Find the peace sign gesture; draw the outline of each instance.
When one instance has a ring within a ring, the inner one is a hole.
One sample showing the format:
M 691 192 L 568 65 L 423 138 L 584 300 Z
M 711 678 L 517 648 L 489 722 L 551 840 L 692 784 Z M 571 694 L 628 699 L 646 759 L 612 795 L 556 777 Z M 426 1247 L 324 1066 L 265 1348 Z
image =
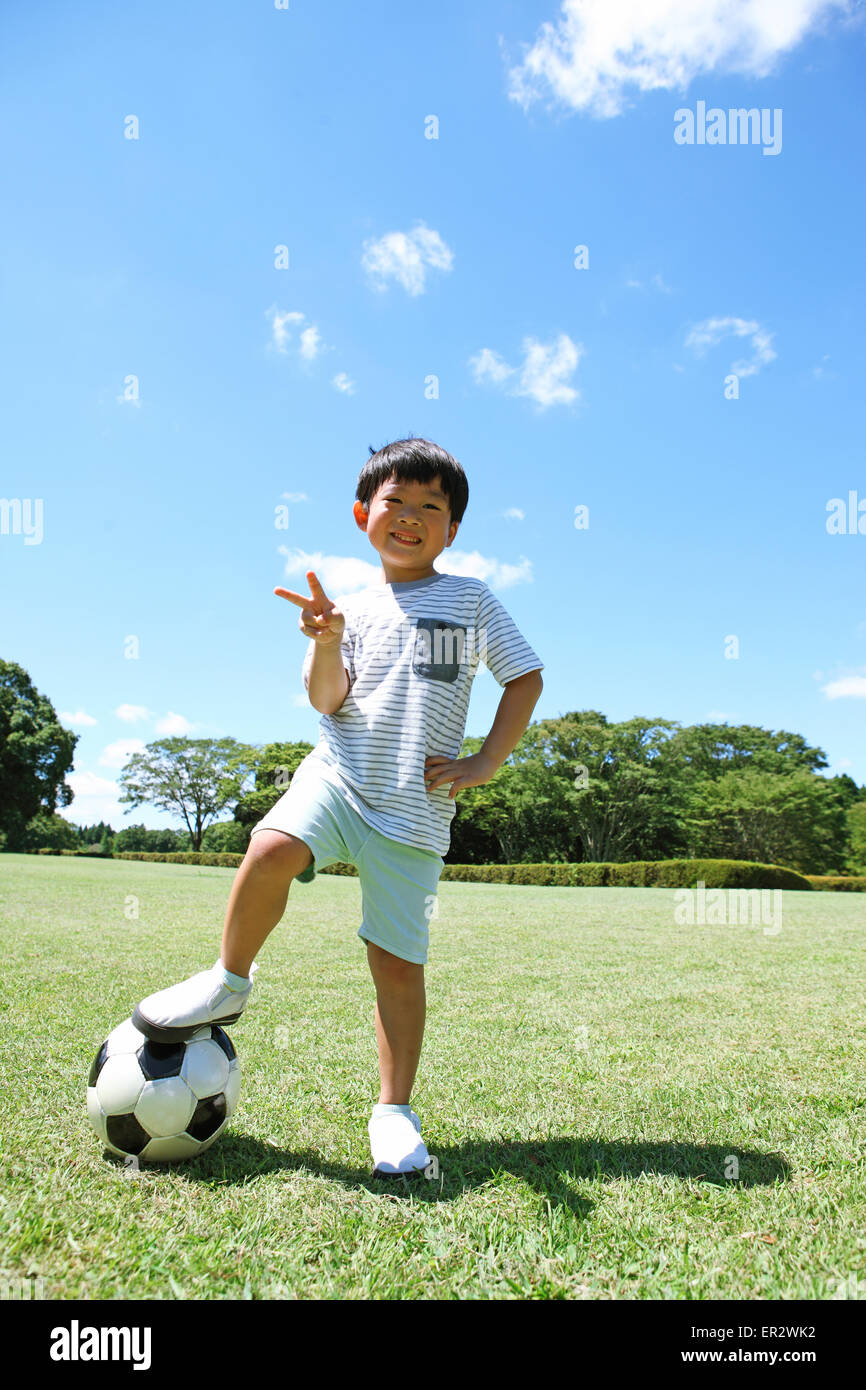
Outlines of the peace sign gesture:
M 306 636 L 314 638 L 320 646 L 337 646 L 341 643 L 345 625 L 345 616 L 328 598 L 313 571 L 308 571 L 305 575 L 311 590 L 309 598 L 278 586 L 273 593 L 300 606 L 302 611 L 299 620 L 299 628 Z

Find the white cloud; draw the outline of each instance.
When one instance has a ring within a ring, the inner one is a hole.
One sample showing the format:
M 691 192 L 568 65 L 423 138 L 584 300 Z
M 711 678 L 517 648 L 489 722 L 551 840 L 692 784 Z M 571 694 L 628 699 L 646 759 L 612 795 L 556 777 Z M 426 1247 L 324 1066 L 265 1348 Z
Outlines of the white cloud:
M 144 752 L 146 746 L 140 739 L 129 738 L 118 740 L 106 746 L 98 758 L 99 765 L 119 769 L 124 767 L 134 753 Z
M 525 519 L 525 514 L 520 508 L 512 507 L 505 510 L 502 514 L 506 519 L 514 519 L 521 520 Z
M 281 312 L 273 306 L 265 314 L 272 319 L 272 344 L 280 353 L 286 353 L 290 335 L 287 325 L 303 322 L 305 315 L 298 311 Z
M 724 0 L 564 0 L 556 20 L 543 22 L 532 45 L 524 44 L 523 61 L 509 70 L 509 97 L 525 109 L 543 96 L 596 118 L 612 118 L 627 109 L 630 94 L 662 89 L 683 92 L 698 75 L 725 72 L 760 78 L 772 72 L 779 58 L 797 45 L 818 22 L 835 11 L 851 12 L 846 0 Z
M 308 360 L 314 360 L 322 349 L 322 340 L 318 329 L 314 324 L 302 331 L 300 336 L 301 356 Z
M 717 345 L 724 337 L 751 337 L 752 355 L 750 360 L 740 359 L 731 365 L 730 370 L 743 378 L 756 374 L 762 367 L 775 359 L 777 355 L 770 345 L 773 335 L 765 331 L 757 321 L 749 321 L 734 317 L 707 319 L 696 325 L 690 332 L 685 341 L 685 346 L 692 348 L 699 356 L 703 355 L 708 347 Z
M 585 350 L 581 344 L 575 344 L 565 333 L 558 335 L 555 343 L 543 344 L 528 336 L 522 343 L 524 360 L 521 368 L 511 366 L 490 348 L 484 348 L 468 361 L 478 382 L 489 381 L 496 385 L 511 381 L 507 394 L 514 396 L 531 397 L 543 410 L 554 404 L 568 404 L 580 397 L 577 389 L 566 384 L 567 380 L 574 373 Z
M 866 699 L 866 675 L 852 675 L 835 680 L 822 687 L 822 692 L 828 699 L 833 700 L 841 698 L 853 698 Z
M 287 353 L 293 327 L 304 323 L 306 316 L 300 311 L 280 311 L 273 305 L 266 311 L 266 317 L 271 318 L 272 328 L 271 346 L 282 355 Z M 310 323 L 299 333 L 299 354 L 304 360 L 313 361 L 326 347 L 317 325 Z
M 449 548 L 442 552 L 435 563 L 442 572 L 468 576 L 478 578 L 486 582 L 492 589 L 504 589 L 519 583 L 528 583 L 533 581 L 531 561 L 523 556 L 517 565 L 482 556 L 478 551 L 468 552 L 459 552 Z
M 156 734 L 164 736 L 184 736 L 191 732 L 195 726 L 182 715 L 173 712 L 169 712 L 157 721 L 155 727 Z
M 310 500 L 308 495 L 302 492 L 296 493 L 285 492 L 281 495 L 284 500 L 295 503 Z
M 498 385 L 517 373 L 517 369 L 509 365 L 492 349 L 483 348 L 474 358 L 470 359 L 470 365 L 474 368 L 476 380 L 488 379 Z
M 305 595 L 309 592 L 305 574 L 312 569 L 329 598 L 335 600 L 338 595 L 349 594 L 381 582 L 381 566 L 352 557 L 312 553 L 280 547 L 280 552 L 286 556 L 285 576 L 300 579 L 300 583 L 283 586 Z M 516 565 L 483 556 L 477 551 L 466 553 L 447 548 L 436 558 L 435 565 L 440 572 L 464 575 L 482 579 L 493 588 L 506 588 L 518 583 L 532 582 L 532 565 L 525 557 Z M 301 612 L 297 605 L 290 604 L 297 615 Z
M 672 289 L 663 281 L 662 277 L 658 272 L 651 277 L 650 284 L 652 287 L 663 293 L 671 293 Z M 628 279 L 625 287 L 639 289 L 643 288 L 643 284 L 640 280 L 632 279 Z
M 65 724 L 74 727 L 91 727 L 96 725 L 98 721 L 83 710 L 80 710 L 73 713 L 69 712 L 61 712 L 59 716 L 60 721 Z
M 355 383 L 350 380 L 346 373 L 342 372 L 336 375 L 332 380 L 332 384 L 338 391 L 348 394 L 354 394 L 356 389 Z
M 103 820 L 117 830 L 130 822 L 123 817 L 132 809 L 129 804 L 119 802 L 120 790 L 115 782 L 87 771 L 68 773 L 66 781 L 73 791 L 73 801 L 60 812 L 74 824 L 96 824 Z
M 87 771 L 69 773 L 65 780 L 73 790 L 76 799 L 94 796 L 101 796 L 116 795 L 118 791 L 117 784 L 110 779 L 99 777 L 97 774 Z
M 815 366 L 811 370 L 812 374 L 815 379 L 819 379 L 833 377 L 835 374 L 820 364 Z M 822 363 L 830 360 L 829 354 L 825 354 L 822 359 Z
M 357 558 L 334 555 L 325 555 L 321 552 L 309 553 L 296 549 L 291 551 L 285 547 L 279 547 L 279 551 L 286 556 L 285 576 L 299 579 L 300 583 L 283 586 L 305 595 L 309 592 L 305 576 L 307 571 L 313 570 L 329 598 L 334 600 L 337 595 L 356 591 L 378 582 L 381 575 L 381 566 Z M 301 610 L 294 604 L 290 604 L 297 616 Z
M 122 704 L 114 711 L 115 717 L 124 722 L 128 722 L 132 723 L 141 721 L 151 718 L 150 712 L 145 706 L 126 704 Z
M 451 271 L 454 258 L 453 253 L 436 231 L 419 222 L 411 232 L 388 232 L 378 240 L 373 239 L 363 243 L 362 266 L 370 277 L 375 289 L 382 291 L 386 289 L 388 279 L 395 279 L 412 297 L 424 293 L 428 268 Z

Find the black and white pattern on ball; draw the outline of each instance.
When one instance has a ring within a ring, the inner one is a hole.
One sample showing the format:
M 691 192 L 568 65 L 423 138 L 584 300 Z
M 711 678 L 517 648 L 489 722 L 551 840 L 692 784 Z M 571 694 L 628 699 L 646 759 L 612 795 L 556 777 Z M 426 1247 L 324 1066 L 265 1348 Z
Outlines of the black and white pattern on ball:
M 224 1129 L 236 1105 L 240 1087 L 240 1064 L 229 1036 L 215 1024 L 205 1026 L 184 1043 L 155 1043 L 135 1028 L 130 1019 L 116 1027 L 99 1048 L 88 1075 L 87 1110 L 93 1129 L 110 1151 L 121 1156 L 133 1155 L 144 1161 L 171 1161 L 195 1156 L 205 1151 Z

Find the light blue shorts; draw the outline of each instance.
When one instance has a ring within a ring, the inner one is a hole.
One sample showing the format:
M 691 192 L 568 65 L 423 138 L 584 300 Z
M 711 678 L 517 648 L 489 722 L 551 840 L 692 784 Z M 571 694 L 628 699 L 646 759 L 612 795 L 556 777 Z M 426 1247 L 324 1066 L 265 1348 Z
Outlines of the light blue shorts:
M 333 784 L 312 772 L 296 773 L 287 791 L 252 829 L 251 835 L 264 828 L 288 833 L 304 841 L 312 851 L 316 870 L 339 861 L 357 866 L 362 893 L 362 924 L 357 934 L 363 941 L 370 941 L 397 957 L 422 965 L 427 963 L 430 918 L 436 910 L 437 890 L 444 862 L 441 855 L 391 839 L 364 821 Z

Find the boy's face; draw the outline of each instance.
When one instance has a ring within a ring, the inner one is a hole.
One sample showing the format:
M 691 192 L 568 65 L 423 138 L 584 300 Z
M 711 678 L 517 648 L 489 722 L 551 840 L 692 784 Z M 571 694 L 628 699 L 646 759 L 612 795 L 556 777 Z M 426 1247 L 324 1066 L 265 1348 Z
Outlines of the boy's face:
M 438 476 L 429 483 L 386 481 L 369 502 L 369 512 L 359 500 L 354 503 L 354 513 L 357 524 L 366 534 L 381 558 L 386 581 L 427 577 L 436 573 L 431 563 L 453 540 L 458 528 L 458 522 L 451 522 L 449 501 L 441 489 L 441 481 Z M 411 537 L 410 543 L 404 543 L 398 536 Z

